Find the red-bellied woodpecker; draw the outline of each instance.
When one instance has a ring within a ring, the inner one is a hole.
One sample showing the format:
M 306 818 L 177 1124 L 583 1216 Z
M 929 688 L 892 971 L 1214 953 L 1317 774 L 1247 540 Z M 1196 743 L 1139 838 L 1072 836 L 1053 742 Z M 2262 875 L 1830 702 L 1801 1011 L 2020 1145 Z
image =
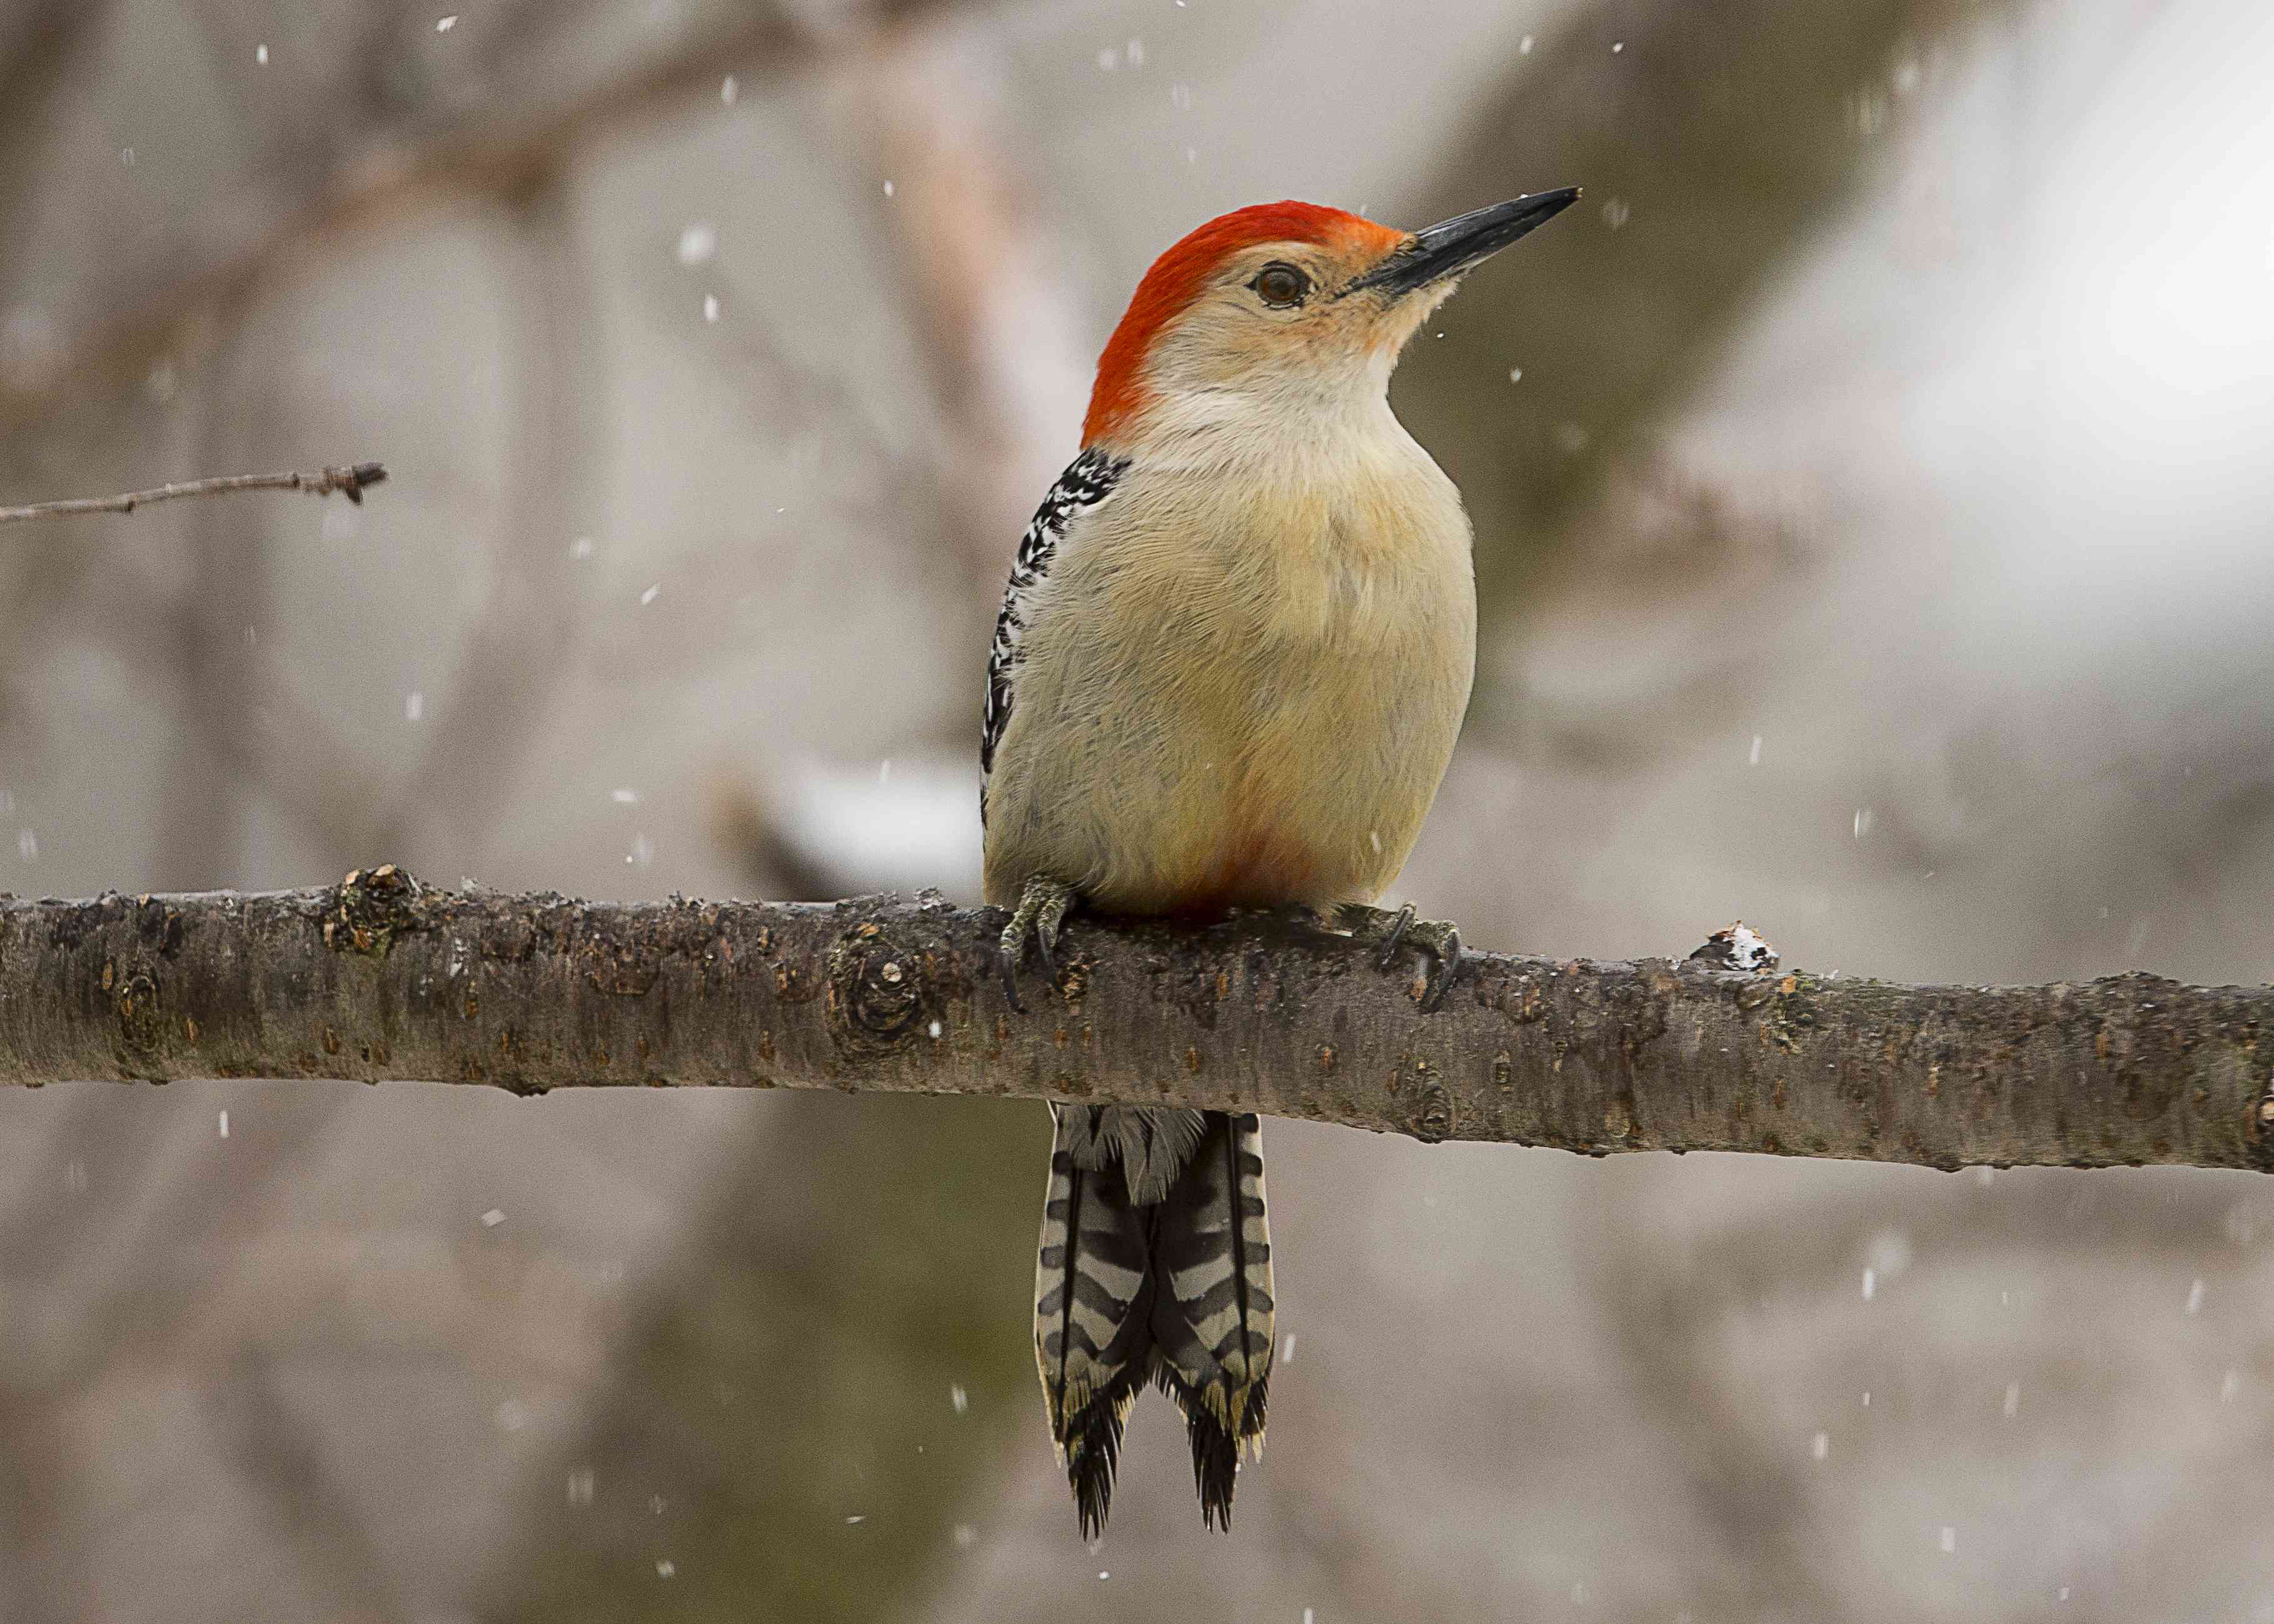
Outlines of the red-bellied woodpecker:
M 1385 969 L 1410 944 L 1432 962 L 1420 1002 L 1434 1010 L 1460 968 L 1457 929 L 1371 906 L 1403 867 L 1448 764 L 1472 682 L 1475 620 L 1470 529 L 1456 488 L 1390 411 L 1386 386 L 1403 346 L 1465 271 L 1577 200 L 1568 189 L 1529 195 L 1408 234 L 1340 210 L 1291 201 L 1242 208 L 1200 226 L 1150 267 L 1102 355 L 1080 454 L 1043 501 L 1019 547 L 991 649 L 982 751 L 986 898 L 1015 911 L 1000 941 L 1007 997 L 1030 940 L 1049 968 L 1061 921 L 1078 900 L 1107 914 L 1208 914 L 1239 906 L 1299 910 L 1377 949 Z M 1157 1382 L 1185 1411 L 1205 1522 L 1228 1528 L 1238 1463 L 1261 1445 L 1274 1342 L 1274 1297 L 1257 1117 L 1132 1106 L 1058 1106 L 1037 1274 L 1035 1346 L 1053 1437 L 1067 1469 L 1085 1538 L 1104 1522 L 1126 1410 L 1145 1382 Z

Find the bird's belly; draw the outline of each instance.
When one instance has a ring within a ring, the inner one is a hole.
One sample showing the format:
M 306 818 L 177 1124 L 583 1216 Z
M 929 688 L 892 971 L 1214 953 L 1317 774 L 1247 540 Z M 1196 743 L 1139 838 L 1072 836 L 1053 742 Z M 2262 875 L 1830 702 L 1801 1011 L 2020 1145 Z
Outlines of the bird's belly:
M 1236 791 L 1227 804 L 1219 869 L 1202 888 L 1227 906 L 1372 900 L 1396 877 L 1417 837 L 1450 754 L 1465 695 L 1466 681 L 1398 668 L 1333 663 L 1311 673 L 1288 692 L 1259 696 L 1259 726 L 1253 731 Z
M 988 795 L 987 896 L 1007 905 L 1035 874 L 1063 880 L 1106 913 L 1209 914 L 1231 906 L 1373 900 L 1396 878 L 1419 832 L 1455 744 L 1473 673 L 1475 607 L 1458 509 L 1427 547 L 1388 525 L 1306 527 L 1295 539 L 1216 550 L 1096 548 L 1049 583 L 1081 615 L 1038 606 Z
M 1467 697 L 1472 657 L 1466 640 L 1433 652 L 1412 647 L 1354 647 L 1344 638 L 1258 660 L 1234 680 L 1205 693 L 1156 694 L 1162 715 L 1130 718 L 1119 768 L 1090 806 L 1086 846 L 1103 860 L 1091 866 L 1085 894 L 1107 912 L 1213 914 L 1231 906 L 1372 900 L 1396 877 L 1418 835 L 1451 752 Z

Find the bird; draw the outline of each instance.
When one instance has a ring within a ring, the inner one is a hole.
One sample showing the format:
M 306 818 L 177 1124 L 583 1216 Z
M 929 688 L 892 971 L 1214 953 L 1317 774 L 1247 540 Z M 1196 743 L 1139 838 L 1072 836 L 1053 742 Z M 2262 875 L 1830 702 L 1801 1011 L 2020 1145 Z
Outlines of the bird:
M 1385 971 L 1412 950 L 1427 965 L 1419 1000 L 1434 1011 L 1458 975 L 1462 948 L 1456 926 L 1375 906 L 1405 862 L 1449 760 L 1472 685 L 1476 613 L 1470 526 L 1456 486 L 1391 411 L 1387 386 L 1403 348 L 1465 273 L 1573 204 L 1577 189 L 1529 193 L 1411 233 L 1330 207 L 1290 200 L 1245 207 L 1206 222 L 1164 251 L 1144 274 L 1101 353 L 1079 449 L 1019 542 L 989 654 L 981 753 L 985 898 L 1012 912 L 997 949 L 1003 994 L 1022 1013 L 1018 978 L 1031 946 L 1054 984 L 1061 926 L 1077 905 L 1109 915 L 1219 917 L 1240 910 L 1275 911 L 1369 949 Z M 1104 1528 L 1128 1410 L 1146 1384 L 1159 1386 L 1184 1413 L 1204 1527 L 1229 1530 L 1236 1475 L 1263 1445 L 1276 1308 L 1256 1116 L 1127 1105 L 1057 1104 L 1037 1265 L 1034 1337 L 1047 1416 L 1086 1541 Z

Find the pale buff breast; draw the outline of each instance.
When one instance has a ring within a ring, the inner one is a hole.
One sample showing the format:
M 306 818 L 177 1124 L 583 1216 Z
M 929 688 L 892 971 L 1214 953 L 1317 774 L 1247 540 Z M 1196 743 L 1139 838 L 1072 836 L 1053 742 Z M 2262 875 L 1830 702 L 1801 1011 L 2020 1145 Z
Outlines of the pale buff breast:
M 1363 444 L 1299 448 L 1266 485 L 1133 468 L 1121 491 L 1069 534 L 1028 619 L 1025 658 L 989 789 L 988 898 L 1007 905 L 1036 872 L 1067 881 L 1104 911 L 1152 913 L 1375 898 L 1403 867 L 1449 758 L 1472 679 L 1475 613 L 1468 528 L 1453 486 L 1383 409 Z

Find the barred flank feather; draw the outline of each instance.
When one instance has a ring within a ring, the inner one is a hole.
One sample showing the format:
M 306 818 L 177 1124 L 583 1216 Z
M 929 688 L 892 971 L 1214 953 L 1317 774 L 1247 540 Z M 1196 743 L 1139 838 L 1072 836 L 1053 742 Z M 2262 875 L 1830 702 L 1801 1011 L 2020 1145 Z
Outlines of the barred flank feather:
M 1053 1109 L 1057 1122 L 1038 1261 L 1035 1345 L 1053 1437 L 1066 1466 L 1084 1538 L 1095 1536 L 1107 1515 L 1126 1417 L 1140 1387 L 1150 1380 L 1186 1412 L 1205 1522 L 1227 1529 L 1239 1460 L 1261 1447 L 1273 1341 L 1273 1298 L 1258 1119 L 1254 1116 L 1070 1106 Z M 1141 1191 L 1157 1199 L 1132 1199 L 1132 1184 Z

